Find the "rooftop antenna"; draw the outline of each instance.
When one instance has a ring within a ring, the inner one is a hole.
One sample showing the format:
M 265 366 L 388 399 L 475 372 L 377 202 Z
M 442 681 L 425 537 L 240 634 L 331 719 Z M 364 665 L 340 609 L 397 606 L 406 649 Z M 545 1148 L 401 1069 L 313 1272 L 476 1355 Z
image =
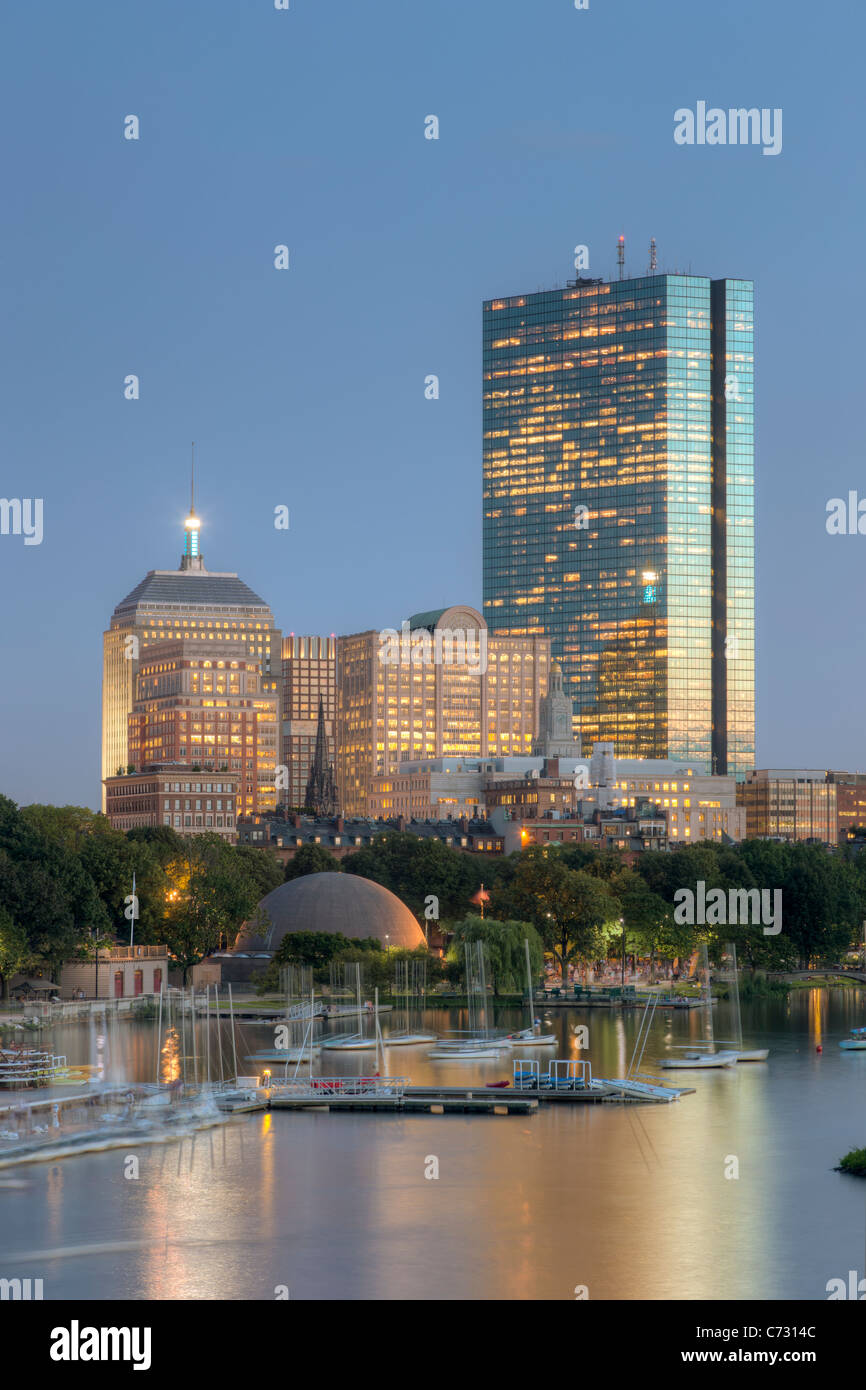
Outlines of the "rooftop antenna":
M 194 441 L 191 446 L 191 496 L 190 513 L 184 524 L 184 549 L 180 569 L 185 570 L 204 570 L 199 548 L 200 523 L 195 514 L 194 495 Z
M 618 275 L 619 280 L 624 279 L 624 259 L 625 239 L 624 235 L 620 235 L 617 245 L 617 253 Z
M 650 243 L 650 259 L 649 272 L 651 276 L 657 273 L 657 251 L 655 238 L 653 236 Z

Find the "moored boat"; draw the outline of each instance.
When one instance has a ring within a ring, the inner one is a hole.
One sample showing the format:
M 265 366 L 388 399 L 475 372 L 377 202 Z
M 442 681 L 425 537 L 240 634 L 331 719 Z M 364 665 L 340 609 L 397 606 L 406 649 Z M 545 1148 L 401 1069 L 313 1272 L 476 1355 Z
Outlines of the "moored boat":
M 661 1060 L 660 1067 L 667 1069 L 702 1069 L 728 1067 L 736 1065 L 738 1058 L 738 1053 L 731 1051 L 714 1053 L 704 1052 L 685 1052 L 681 1058 L 666 1058 Z
M 538 1024 L 531 1028 L 527 1028 L 515 1033 L 506 1035 L 506 1041 L 513 1047 L 536 1046 L 548 1046 L 555 1045 L 558 1040 L 554 1034 L 546 1034 L 534 1031 Z
M 438 1060 L 467 1061 L 501 1057 L 502 1053 L 508 1050 L 508 1045 L 496 1044 L 467 1042 L 451 1046 L 442 1043 L 438 1044 L 435 1050 L 427 1054 L 428 1058 Z

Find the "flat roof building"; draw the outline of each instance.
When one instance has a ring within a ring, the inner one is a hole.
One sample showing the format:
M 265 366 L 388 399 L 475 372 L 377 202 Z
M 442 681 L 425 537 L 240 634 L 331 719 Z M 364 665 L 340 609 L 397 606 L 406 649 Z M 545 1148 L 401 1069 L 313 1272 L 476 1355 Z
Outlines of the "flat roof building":
M 539 701 L 547 690 L 549 674 L 549 642 L 543 638 L 490 634 L 480 613 L 464 605 L 416 615 L 396 628 L 337 638 L 338 725 L 337 748 L 337 780 L 342 808 L 347 815 L 370 815 L 373 797 L 384 795 L 380 780 L 396 776 L 403 762 L 427 758 L 529 755 L 538 727 Z
M 550 639 L 586 752 L 598 742 L 612 743 L 619 757 L 682 760 L 704 773 L 740 774 L 754 765 L 754 473 L 753 285 L 745 280 L 655 273 L 611 282 L 583 277 L 562 288 L 486 300 L 483 306 L 483 612 L 491 632 Z
M 746 838 L 769 838 L 795 841 L 816 840 L 832 845 L 838 841 L 837 808 L 837 787 L 830 772 L 818 769 L 784 769 L 752 769 L 737 787 L 737 803 L 746 810 Z
M 219 773 L 212 777 L 201 773 L 192 773 L 188 765 L 151 766 L 131 774 L 118 775 L 105 780 L 107 816 L 113 827 L 124 832 L 137 827 L 168 826 L 183 835 L 216 833 L 230 843 L 237 841 L 238 774 Z

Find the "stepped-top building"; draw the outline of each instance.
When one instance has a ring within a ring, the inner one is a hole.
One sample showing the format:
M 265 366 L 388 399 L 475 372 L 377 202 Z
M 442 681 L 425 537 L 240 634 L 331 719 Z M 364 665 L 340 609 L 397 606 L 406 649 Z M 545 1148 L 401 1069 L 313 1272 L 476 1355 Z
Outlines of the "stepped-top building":
M 213 647 L 215 662 L 256 656 L 261 664 L 261 695 L 281 697 L 281 637 L 269 605 L 234 573 L 207 571 L 199 548 L 200 524 L 193 505 L 184 525 L 184 550 L 178 570 L 153 570 L 116 606 L 103 639 L 102 731 L 103 811 L 106 807 L 104 780 L 129 766 L 128 725 L 136 694 L 136 679 L 142 654 L 148 647 L 170 641 L 195 640 Z M 258 782 L 256 790 L 238 806 L 238 813 L 275 808 L 274 778 L 277 759 L 276 732 L 272 751 L 263 746 L 258 750 Z M 247 772 L 249 768 L 238 766 L 234 771 Z M 243 753 L 229 761 L 242 761 Z

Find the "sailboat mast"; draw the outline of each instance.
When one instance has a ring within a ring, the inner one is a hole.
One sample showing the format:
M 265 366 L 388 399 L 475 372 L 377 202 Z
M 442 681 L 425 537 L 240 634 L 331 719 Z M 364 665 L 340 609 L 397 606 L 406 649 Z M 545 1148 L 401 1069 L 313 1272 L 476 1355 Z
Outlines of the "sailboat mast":
M 163 995 L 162 990 L 160 990 L 159 1001 L 158 1026 L 157 1037 L 156 1060 L 156 1072 L 155 1081 L 158 1088 L 159 1082 L 161 1051 L 162 1019 Z
M 233 1012 L 233 1006 L 232 987 L 229 981 L 228 986 L 231 1031 L 234 1073 L 234 1084 L 237 1084 L 237 1077 L 238 1073 L 236 1048 L 235 1027 Z
M 727 948 L 731 956 L 732 972 L 732 990 L 734 1006 L 734 1016 L 736 1045 L 738 1050 L 743 1051 L 743 1037 L 739 987 L 737 957 L 735 944 L 731 941 Z
M 708 1050 L 711 1054 L 715 1052 L 715 1048 L 710 981 L 710 975 L 707 943 L 702 944 L 702 962 L 705 980 L 705 989 L 706 1011 L 705 1033 L 709 1046 Z

